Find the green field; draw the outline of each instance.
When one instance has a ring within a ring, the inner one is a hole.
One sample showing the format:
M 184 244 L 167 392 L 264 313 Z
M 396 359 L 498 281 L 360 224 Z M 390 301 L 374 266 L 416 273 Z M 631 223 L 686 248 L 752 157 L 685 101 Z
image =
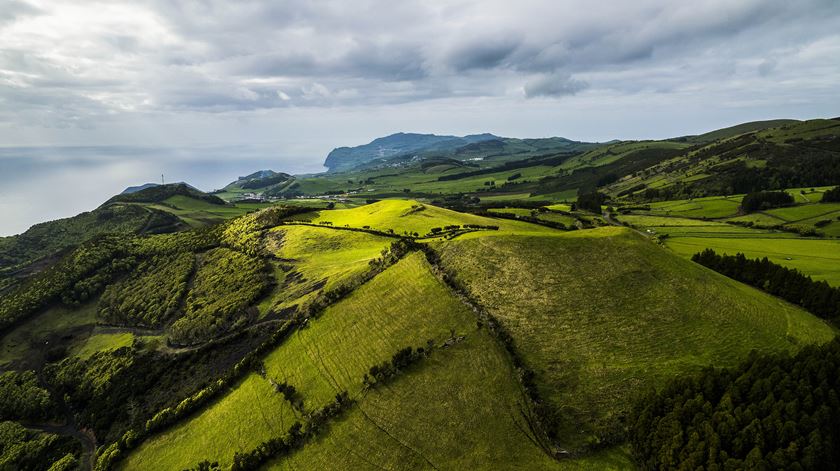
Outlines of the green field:
M 92 335 L 83 342 L 74 347 L 71 351 L 71 355 L 75 356 L 81 359 L 85 359 L 100 351 L 113 350 L 122 347 L 130 346 L 134 340 L 134 334 L 127 332 L 120 333 L 102 333 Z
M 282 434 L 298 419 L 297 412 L 268 381 L 253 373 L 233 387 L 231 391 L 205 409 L 165 431 L 148 439 L 118 465 L 118 469 L 157 470 L 179 470 L 188 468 L 205 459 L 216 460 L 223 466 L 230 467 L 235 451 L 250 450 L 263 441 Z
M 371 390 L 362 396 L 348 414 L 330 426 L 328 431 L 292 456 L 269 463 L 268 469 L 285 470 L 468 469 L 561 469 L 560 465 L 535 445 L 522 414 L 521 395 L 505 352 L 485 333 L 464 321 L 463 332 L 468 338 L 454 346 L 438 350 L 388 386 Z
M 733 365 L 745 357 L 750 350 L 773 351 L 794 350 L 811 342 L 824 342 L 833 337 L 833 330 L 820 320 L 798 308 L 677 257 L 625 229 L 611 227 L 562 234 L 551 237 L 489 237 L 449 241 L 443 244 L 443 260 L 477 299 L 509 329 L 527 365 L 535 371 L 540 392 L 554 408 L 560 420 L 558 430 L 561 443 L 571 448 L 598 442 L 599 438 L 617 429 L 629 398 L 644 388 L 661 384 L 668 378 L 710 365 Z
M 319 289 L 329 290 L 368 269 L 370 261 L 381 256 L 381 252 L 388 248 L 393 239 L 362 232 L 344 231 L 321 227 L 302 225 L 286 225 L 272 229 L 267 236 L 267 249 L 276 257 L 285 261 L 279 263 L 275 262 L 275 276 L 278 282 L 275 291 L 261 303 L 261 313 L 265 314 L 270 310 L 280 310 L 303 302 Z
M 658 202 L 650 204 L 650 215 L 663 216 L 672 216 L 688 218 L 706 218 L 713 219 L 729 217 L 736 215 L 743 195 L 727 197 L 717 197 L 697 198 L 689 200 L 678 200 Z
M 352 296 L 325 311 L 321 318 L 311 322 L 309 327 L 299 331 L 281 347 L 266 357 L 265 363 L 268 376 L 293 384 L 302 393 L 307 410 L 320 407 L 332 399 L 337 392 L 347 390 L 353 398 L 361 392 L 362 378 L 370 367 L 387 359 L 398 350 L 408 346 L 423 347 L 430 338 L 437 344 L 449 337 L 450 329 L 462 334 L 475 328 L 474 320 L 469 312 L 448 294 L 444 286 L 429 272 L 427 263 L 420 254 L 414 254 L 399 262 L 356 291 Z
M 395 234 L 416 233 L 421 236 L 427 234 L 432 228 L 453 225 L 474 224 L 499 226 L 499 231 L 482 231 L 482 235 L 511 232 L 522 233 L 544 233 L 551 230 L 538 225 L 502 219 L 495 219 L 458 212 L 410 200 L 385 200 L 356 208 L 327 211 L 322 211 L 313 221 L 319 223 L 326 221 L 331 222 L 334 227 L 348 226 L 357 228 L 366 226 L 379 231 L 393 230 Z
M 492 208 L 488 210 L 488 212 L 498 214 L 504 214 L 513 215 L 519 217 L 533 217 L 548 222 L 561 223 L 567 226 L 574 226 L 577 220 L 574 216 L 569 216 L 562 214 L 551 212 L 541 212 L 534 210 L 523 208 L 517 208 Z M 568 206 L 566 205 L 554 205 L 555 207 L 560 206 Z
M 168 212 L 178 217 L 192 227 L 201 227 L 218 223 L 224 220 L 239 216 L 255 210 L 271 206 L 271 203 L 240 203 L 224 205 L 219 205 L 181 195 L 175 195 L 159 203 L 147 204 L 143 203 L 142 205 Z
M 667 240 L 666 245 L 678 254 L 687 258 L 707 248 L 713 248 L 717 253 L 734 255 L 742 252 L 749 258 L 767 258 L 774 262 L 800 271 L 816 280 L 824 280 L 833 286 L 840 286 L 840 240 L 832 240 L 804 238 L 772 239 L 758 238 L 741 239 L 723 238 L 697 238 L 688 237 Z
M 743 238 L 798 238 L 798 234 L 776 230 L 754 228 L 714 221 L 674 217 L 635 215 L 622 215 L 617 217 L 618 220 L 640 230 L 649 235 L 666 235 L 670 238 L 681 237 Z

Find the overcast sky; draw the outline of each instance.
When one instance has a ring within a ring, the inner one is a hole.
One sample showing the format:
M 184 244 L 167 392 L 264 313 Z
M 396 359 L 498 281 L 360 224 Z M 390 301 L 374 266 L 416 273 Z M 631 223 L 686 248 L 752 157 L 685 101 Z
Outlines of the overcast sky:
M 313 1 L 171 1 L 0 0 L 0 147 L 0 234 L 18 233 L 34 222 L 88 210 L 125 186 L 159 179 L 162 172 L 171 180 L 187 180 L 206 190 L 221 186 L 236 176 L 266 167 L 289 172 L 316 172 L 332 147 L 365 143 L 376 137 L 400 131 L 460 134 L 486 132 L 515 137 L 561 136 L 581 140 L 659 138 L 696 133 L 755 119 L 832 117 L 840 114 L 840 0 L 691 0 L 625 0 Z

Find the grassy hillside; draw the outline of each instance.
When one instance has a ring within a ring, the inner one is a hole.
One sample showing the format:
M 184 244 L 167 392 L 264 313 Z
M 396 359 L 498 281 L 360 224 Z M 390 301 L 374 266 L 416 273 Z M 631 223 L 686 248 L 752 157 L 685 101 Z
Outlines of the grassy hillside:
M 424 258 L 418 253 L 397 263 L 314 320 L 264 359 L 265 378 L 254 372 L 228 394 L 196 416 L 146 442 L 124 462 L 122 469 L 179 469 L 207 458 L 229 464 L 234 450 L 248 450 L 269 436 L 282 434 L 294 416 L 315 409 L 332 400 L 337 392 L 346 391 L 359 402 L 323 437 L 328 443 L 361 446 L 380 448 L 377 455 L 360 454 L 378 466 L 395 465 L 405 469 L 432 459 L 447 467 L 472 466 L 504 459 L 530 467 L 550 465 L 552 461 L 532 442 L 520 410 L 523 406 L 517 382 L 503 352 L 484 331 L 476 330 L 475 317 L 432 275 Z M 409 346 L 429 348 L 432 344 L 432 355 L 398 376 L 390 385 L 365 391 L 361 380 L 370 367 L 390 358 L 397 350 Z M 270 401 L 284 397 L 270 388 L 270 382 L 293 384 L 302 401 L 294 407 Z M 317 461 L 303 458 L 308 466 L 321 466 L 337 452 L 336 446 L 316 446 Z M 474 444 L 469 454 L 456 445 L 455 438 Z M 449 347 L 441 346 L 454 335 L 465 339 Z M 290 459 L 297 464 L 312 448 L 308 447 Z M 424 451 L 405 451 L 430 447 L 427 458 L 422 458 Z M 225 442 L 223 446 L 208 446 L 217 441 Z M 345 464 L 353 468 L 353 461 L 348 459 Z M 251 419 L 248 414 L 265 414 Z M 278 465 L 287 466 L 284 459 Z
M 713 141 L 695 146 L 680 155 L 654 164 L 631 174 L 626 174 L 605 189 L 613 196 L 639 200 L 671 200 L 680 198 L 738 194 L 761 190 L 771 190 L 798 187 L 832 185 L 840 181 L 840 160 L 836 159 L 840 151 L 840 121 L 819 119 L 792 123 L 731 136 L 727 130 L 721 130 Z
M 275 258 L 272 262 L 277 283 L 277 288 L 261 305 L 261 313 L 280 312 L 287 308 L 304 303 L 322 289 L 329 290 L 366 271 L 371 261 L 380 256 L 382 251 L 387 249 L 393 239 L 362 232 L 340 231 L 323 227 L 301 225 L 299 226 L 282 226 L 272 229 L 267 236 L 267 249 Z
M 698 135 L 685 138 L 686 142 L 697 143 L 707 143 L 718 139 L 722 139 L 736 136 L 742 134 L 759 131 L 772 128 L 776 128 L 787 125 L 793 125 L 801 122 L 797 120 L 781 119 L 771 120 L 748 122 Z
M 711 365 L 733 365 L 752 351 L 792 351 L 808 343 L 828 341 L 833 335 L 832 329 L 808 313 L 675 256 L 627 230 L 618 228 L 604 228 L 550 237 L 489 237 L 450 241 L 443 244 L 443 262 L 469 290 L 510 331 L 528 366 L 535 371 L 538 388 L 556 413 L 556 431 L 560 443 L 573 449 L 609 440 L 620 432 L 628 398 L 636 391 L 660 384 L 667 378 Z
M 132 205 L 115 204 L 102 207 L 90 212 L 85 212 L 73 217 L 37 224 L 20 235 L 0 238 L 0 276 L 9 276 L 15 271 L 43 257 L 48 257 L 68 248 L 76 246 L 100 234 L 111 233 L 134 234 L 146 232 L 166 232 L 180 228 L 178 220 L 165 213 Z

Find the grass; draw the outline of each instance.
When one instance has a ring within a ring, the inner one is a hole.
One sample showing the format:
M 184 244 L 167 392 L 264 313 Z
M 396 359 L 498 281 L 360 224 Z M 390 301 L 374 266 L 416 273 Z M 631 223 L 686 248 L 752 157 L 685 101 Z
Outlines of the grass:
M 709 221 L 694 219 L 674 217 L 636 215 L 620 215 L 617 219 L 643 231 L 651 235 L 660 235 L 667 234 L 669 238 L 680 237 L 745 238 L 798 238 L 796 234 L 781 231 L 746 227 L 714 221 Z
M 428 469 L 491 469 L 561 469 L 561 465 L 553 460 L 532 442 L 531 434 L 521 414 L 522 406 L 514 374 L 505 353 L 485 331 L 476 330 L 473 323 L 464 341 L 448 348 L 436 350 L 431 356 L 406 372 L 386 387 L 376 388 L 361 397 L 351 410 L 317 439 L 289 457 L 269 463 L 267 470 L 289 470 Z
M 833 286 L 840 286 L 840 240 L 833 240 L 802 238 L 751 238 L 747 239 L 715 238 L 706 237 L 702 238 L 687 237 L 667 240 L 666 245 L 678 254 L 686 258 L 706 248 L 713 248 L 716 252 L 733 255 L 740 252 L 751 258 L 767 258 L 774 262 L 800 271 L 816 280 L 824 280 Z
M 206 459 L 219 462 L 223 469 L 231 466 L 234 452 L 250 450 L 263 441 L 283 434 L 298 418 L 294 409 L 273 387 L 268 381 L 253 372 L 223 396 L 208 407 L 171 428 L 148 439 L 118 465 L 118 469 L 129 470 L 177 470 L 189 468 Z
M 511 214 L 520 217 L 534 217 L 541 220 L 551 222 L 561 223 L 567 226 L 573 226 L 577 221 L 575 217 L 551 212 L 540 212 L 525 208 L 490 208 L 487 212 L 498 214 Z M 553 205 L 556 206 L 567 206 L 565 205 Z
M 832 329 L 815 317 L 791 305 L 677 257 L 625 229 L 610 227 L 547 237 L 527 237 L 515 236 L 456 240 L 443 244 L 443 261 L 480 301 L 509 329 L 527 365 L 535 371 L 539 391 L 561 418 L 558 430 L 561 443 L 573 449 L 586 443 L 597 443 L 600 435 L 617 430 L 631 396 L 644 388 L 662 384 L 666 379 L 710 365 L 723 366 L 737 364 L 752 348 L 764 351 L 793 351 L 805 344 L 826 341 L 834 336 Z
M 484 330 L 477 330 L 474 317 L 429 271 L 429 266 L 420 254 L 413 254 L 383 273 L 345 300 L 328 310 L 308 328 L 301 331 L 265 359 L 268 375 L 295 385 L 310 409 L 331 400 L 338 391 L 347 390 L 359 402 L 315 441 L 291 456 L 271 463 L 268 469 L 421 469 L 435 466 L 446 469 L 557 468 L 556 464 L 535 444 L 522 415 L 522 399 L 515 376 L 504 351 Z M 361 378 L 368 368 L 385 360 L 395 351 L 405 346 L 423 346 L 430 337 L 436 346 L 452 332 L 465 336 L 465 340 L 450 347 L 434 349 L 432 355 L 387 384 L 365 392 L 361 388 Z
M 678 200 L 658 202 L 650 204 L 650 215 L 667 216 L 675 216 L 689 218 L 708 218 L 712 219 L 730 217 L 736 215 L 743 195 L 728 197 L 715 197 L 697 198 L 689 200 Z
M 335 226 L 362 227 L 366 226 L 381 231 L 393 230 L 396 234 L 417 233 L 421 236 L 429 232 L 431 228 L 452 225 L 474 224 L 499 226 L 501 232 L 534 233 L 544 233 L 552 230 L 537 225 L 516 221 L 495 219 L 458 212 L 410 200 L 385 200 L 352 209 L 322 211 L 314 222 L 330 221 Z M 485 235 L 492 235 L 495 231 L 481 231 Z
M 349 297 L 327 310 L 306 328 L 299 331 L 264 359 L 266 380 L 253 372 L 240 385 L 197 415 L 146 442 L 124 462 L 123 469 L 181 469 L 202 459 L 219 460 L 223 466 L 229 465 L 234 451 L 252 448 L 268 437 L 281 435 L 291 424 L 296 412 L 270 386 L 269 379 L 291 383 L 301 395 L 305 409 L 310 411 L 329 402 L 338 391 L 348 390 L 352 396 L 359 397 L 362 391 L 362 377 L 369 367 L 389 359 L 394 352 L 406 346 L 424 346 L 429 338 L 438 344 L 450 336 L 451 330 L 471 338 L 476 328 L 474 317 L 431 273 L 422 255 L 414 253 L 361 287 Z M 507 389 L 514 388 L 509 370 L 503 370 L 508 382 Z M 483 346 L 480 352 L 470 355 L 474 362 L 483 358 Z
M 238 386 L 197 415 L 144 443 L 123 464 L 121 469 L 182 469 L 203 459 L 218 460 L 223 467 L 229 466 L 234 451 L 248 449 L 272 434 L 280 436 L 296 414 L 277 392 L 267 391 L 269 379 L 294 385 L 307 412 L 330 402 L 337 392 L 345 390 L 358 401 L 314 440 L 291 456 L 269 463 L 268 469 L 421 469 L 431 463 L 447 469 L 564 469 L 537 446 L 524 418 L 523 397 L 507 355 L 485 330 L 477 328 L 474 315 L 431 273 L 423 255 L 416 253 L 405 258 L 311 321 L 265 358 L 266 380 L 253 372 Z M 370 366 L 388 360 L 395 351 L 407 346 L 425 346 L 428 339 L 436 346 L 429 357 L 408 368 L 386 385 L 364 391 L 361 379 Z M 446 348 L 441 345 L 454 332 L 465 339 Z
M 309 327 L 299 331 L 283 345 L 265 358 L 265 365 L 269 376 L 294 385 L 302 394 L 307 409 L 317 408 L 332 400 L 337 391 L 347 390 L 352 397 L 360 393 L 363 376 L 371 366 L 389 359 L 397 350 L 409 346 L 415 347 L 424 346 L 429 338 L 439 343 L 449 337 L 451 329 L 459 333 L 474 329 L 475 324 L 471 314 L 452 297 L 438 280 L 432 276 L 424 259 L 420 254 L 413 254 L 382 273 L 337 305 L 327 309 L 319 319 L 311 322 Z
M 350 278 L 367 270 L 371 260 L 380 256 L 382 251 L 388 248 L 393 239 L 367 233 L 337 230 L 323 227 L 303 226 L 279 226 L 269 232 L 267 248 L 276 256 L 286 261 L 276 264 L 275 276 L 278 282 L 276 290 L 260 304 L 260 312 L 265 315 L 270 309 L 279 310 L 301 302 L 300 298 L 321 288 L 328 290 Z
M 71 349 L 70 354 L 83 360 L 88 358 L 97 352 L 101 351 L 114 350 L 121 347 L 126 347 L 132 345 L 134 338 L 134 334 L 127 332 L 121 333 L 103 333 L 91 335 L 83 342 L 75 346 Z
M 783 208 L 779 208 L 765 211 L 765 213 L 787 222 L 795 222 L 804 221 L 810 219 L 819 219 L 823 217 L 827 217 L 836 218 L 836 214 L 840 214 L 840 203 L 821 203 L 817 204 L 811 204 L 799 205 Z
M 160 203 L 142 205 L 168 212 L 178 217 L 192 227 L 201 227 L 218 223 L 228 219 L 240 216 L 254 210 L 269 207 L 273 203 L 240 203 L 224 205 L 218 205 L 182 195 L 177 195 L 169 198 Z

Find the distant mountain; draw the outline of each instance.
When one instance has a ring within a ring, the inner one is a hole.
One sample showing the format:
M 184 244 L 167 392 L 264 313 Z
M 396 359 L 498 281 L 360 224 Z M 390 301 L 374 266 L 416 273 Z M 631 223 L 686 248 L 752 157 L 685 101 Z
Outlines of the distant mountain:
M 455 136 L 442 136 L 431 134 L 397 133 L 386 137 L 378 138 L 367 144 L 354 147 L 339 147 L 329 153 L 324 164 L 330 172 L 345 171 L 371 161 L 415 152 L 424 151 L 455 149 L 467 145 L 484 141 L 499 140 L 498 136 L 487 134 L 470 135 L 461 137 Z
M 186 196 L 213 204 L 224 205 L 225 201 L 216 196 L 205 193 L 186 183 L 176 183 L 161 185 L 156 185 L 131 193 L 122 193 L 111 198 L 102 206 L 117 202 L 156 203 L 177 195 Z
M 155 183 L 146 183 L 141 185 L 135 186 L 130 186 L 125 189 L 121 194 L 130 194 L 135 193 L 139 191 L 147 189 L 152 187 L 159 186 L 159 184 Z

